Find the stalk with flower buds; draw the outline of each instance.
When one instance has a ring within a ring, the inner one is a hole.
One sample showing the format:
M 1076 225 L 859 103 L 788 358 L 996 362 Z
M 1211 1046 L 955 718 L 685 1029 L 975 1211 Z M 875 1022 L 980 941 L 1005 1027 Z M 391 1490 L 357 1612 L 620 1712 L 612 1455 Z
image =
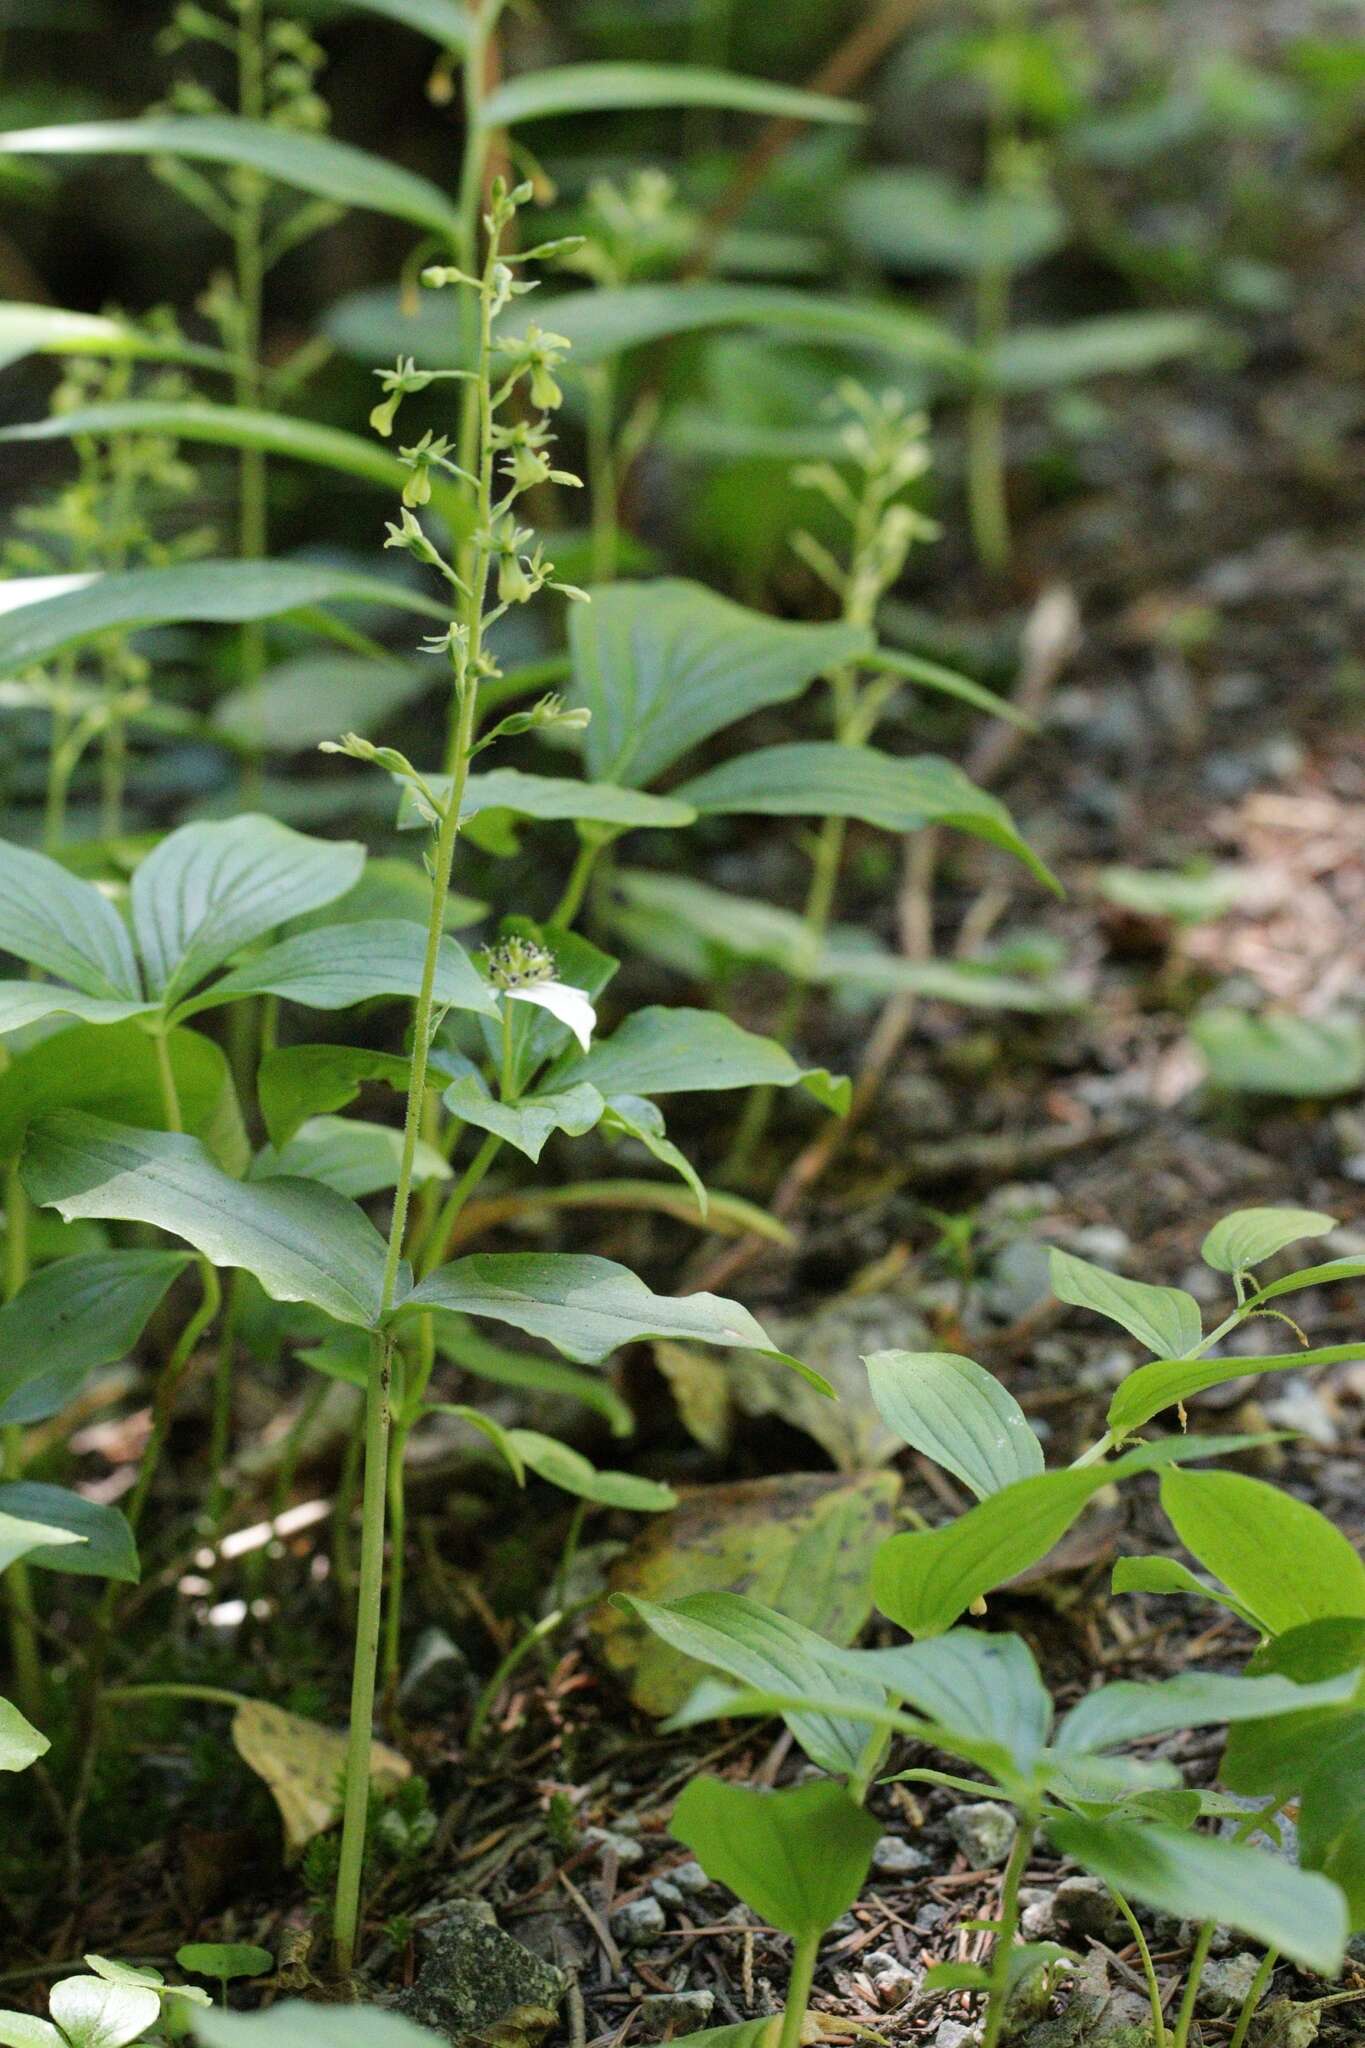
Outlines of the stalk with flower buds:
M 480 687 L 500 674 L 485 638 L 491 623 L 547 586 L 576 599 L 584 594 L 557 581 L 542 548 L 516 518 L 516 501 L 531 487 L 548 481 L 574 486 L 579 479 L 552 466 L 550 414 L 563 397 L 553 373 L 569 344 L 532 326 L 506 341 L 494 338 L 494 320 L 514 299 L 535 288 L 512 268 L 549 252 L 552 245 L 504 260 L 500 245 L 519 207 L 532 196 L 529 183 L 509 192 L 496 180 L 484 222 L 488 245 L 481 273 L 442 264 L 422 273 L 428 288 L 453 286 L 473 293 L 479 330 L 475 366 L 467 371 L 422 372 L 409 357 L 380 374 L 383 395 L 370 416 L 375 430 L 389 436 L 404 398 L 444 377 L 464 380 L 473 400 L 477 432 L 468 462 L 453 460 L 448 439 L 429 433 L 398 452 L 409 473 L 398 520 L 389 524 L 385 546 L 405 550 L 442 579 L 453 599 L 450 624 L 425 646 L 448 659 L 453 710 L 446 773 L 425 777 L 400 754 L 349 735 L 328 748 L 381 766 L 404 783 L 434 830 L 428 865 L 432 886 L 423 970 L 415 1006 L 403 1137 L 382 1284 L 381 1325 L 394 1305 L 401 1273 L 431 1048 L 439 1020 L 434 991 L 445 913 L 471 759 L 496 737 L 583 716 L 547 699 L 529 712 L 511 714 L 481 738 L 476 733 Z M 394 1506 L 396 1553 L 401 1540 L 401 1445 L 414 1405 L 401 1386 L 402 1363 L 391 1331 L 375 1337 L 367 1385 L 361 1549 L 348 1753 L 334 1926 L 338 1966 L 348 1973 L 354 1961 L 369 1794 L 369 1766 L 381 1626 L 386 1507 Z M 548 1008 L 584 1039 L 593 1015 L 585 995 L 556 982 L 552 957 L 531 946 L 514 955 L 504 946 L 492 960 L 489 980 L 503 991 L 504 1045 L 510 1044 L 510 1002 L 524 999 Z M 473 529 L 456 566 L 425 531 L 418 512 L 430 500 L 433 469 L 462 481 L 474 497 Z M 499 416 L 523 384 L 541 416 L 529 422 Z M 397 1644 L 397 1554 L 389 1630 Z M 467 1193 L 474 1183 L 468 1172 L 459 1187 Z M 514 1086 L 506 1056 L 503 1083 Z M 416 1371 L 423 1386 L 429 1358 Z

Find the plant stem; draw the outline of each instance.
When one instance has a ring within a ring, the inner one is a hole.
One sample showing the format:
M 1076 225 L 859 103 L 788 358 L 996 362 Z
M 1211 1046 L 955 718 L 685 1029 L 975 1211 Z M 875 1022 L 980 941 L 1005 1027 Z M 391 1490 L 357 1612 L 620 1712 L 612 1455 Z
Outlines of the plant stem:
M 1228 2048 L 1243 2048 L 1253 2019 L 1279 1959 L 1279 1950 L 1272 1945 L 1267 1950 L 1253 1979 L 1239 2012 L 1234 2032 L 1228 2044 Z
M 9 1615 L 9 1637 L 18 1703 L 22 1711 L 34 1719 L 42 1714 L 45 1690 L 35 1626 L 31 1578 L 22 1558 L 5 1573 L 5 1592 Z M 28 1199 L 20 1178 L 18 1157 L 7 1168 L 5 1196 L 5 1301 L 13 1299 L 27 1279 L 29 1262 L 28 1233 Z M 13 1423 L 0 1430 L 0 1469 L 7 1480 L 19 1480 L 24 1468 L 23 1431 Z
M 613 580 L 617 572 L 619 537 L 618 479 L 612 441 L 614 402 L 614 382 L 611 363 L 596 365 L 584 373 L 587 395 L 586 444 L 591 530 L 591 580 L 604 583 Z
M 799 2048 L 811 1992 L 818 1953 L 820 1937 L 819 1933 L 804 1936 L 796 1942 L 789 1977 L 778 2048 Z
M 1216 1928 L 1215 1921 L 1207 1921 L 1201 1926 L 1191 1960 L 1185 1989 L 1171 2041 L 1173 2048 L 1187 2048 L 1201 1982 Z
M 153 1033 L 157 1068 L 166 1127 L 171 1133 L 182 1134 L 184 1127 L 180 1100 L 168 1043 L 168 1033 L 162 1028 Z
M 263 186 L 250 170 L 242 176 L 234 213 L 234 243 L 238 323 L 233 366 L 234 401 L 239 408 L 251 410 L 260 405 L 263 280 Z M 266 458 L 260 449 L 242 448 L 239 458 L 239 511 L 238 552 L 242 561 L 264 558 L 268 543 Z M 238 109 L 243 120 L 260 121 L 265 115 L 262 35 L 263 25 L 262 0 L 238 0 Z M 242 625 L 239 642 L 239 683 L 254 703 L 265 664 L 265 636 L 262 622 L 250 621 Z M 251 719 L 253 741 L 244 763 L 244 794 L 250 802 L 258 797 L 261 771 L 261 738 L 255 717 Z
M 1037 1825 L 1036 1816 L 1022 1812 L 1004 1877 L 998 1928 L 995 1936 L 991 1961 L 988 2010 L 981 2048 L 996 2048 L 1001 2039 L 1005 2022 L 1011 1956 L 1019 1924 L 1019 1892 L 1032 1849 Z
M 497 1134 L 489 1133 L 444 1204 L 432 1230 L 416 1261 L 419 1278 L 423 1278 L 441 1261 L 453 1227 L 468 1198 L 481 1182 L 501 1148 L 503 1141 Z
M 1142 1929 L 1131 1907 L 1122 1894 L 1110 1887 L 1110 1892 L 1136 1943 L 1148 1992 L 1153 2028 L 1153 2048 L 1167 2048 L 1168 2038 L 1160 1983 L 1157 1977 L 1149 1946 Z M 1234 2043 L 1231 2048 L 1239 2048 L 1239 2044 Z
M 585 840 L 580 846 L 564 890 L 548 921 L 553 926 L 566 928 L 572 924 L 581 908 L 594 867 L 604 848 L 604 842 L 600 840 Z

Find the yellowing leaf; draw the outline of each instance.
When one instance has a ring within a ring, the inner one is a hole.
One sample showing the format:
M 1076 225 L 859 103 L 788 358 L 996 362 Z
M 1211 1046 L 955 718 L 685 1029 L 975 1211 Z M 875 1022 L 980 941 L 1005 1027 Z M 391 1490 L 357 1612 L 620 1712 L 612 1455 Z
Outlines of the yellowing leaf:
M 346 1751 L 346 1735 L 265 1703 L 246 1700 L 235 1710 L 231 1737 L 242 1760 L 265 1782 L 281 1813 L 286 1849 L 292 1857 L 340 1818 Z M 379 1742 L 371 1743 L 371 1783 L 381 1791 L 391 1790 L 410 1776 L 411 1767 L 401 1755 Z

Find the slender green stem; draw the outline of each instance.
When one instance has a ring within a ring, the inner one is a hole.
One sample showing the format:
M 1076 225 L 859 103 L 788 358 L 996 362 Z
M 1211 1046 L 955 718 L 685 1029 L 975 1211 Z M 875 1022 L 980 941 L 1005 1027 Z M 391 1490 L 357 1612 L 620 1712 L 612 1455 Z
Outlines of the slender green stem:
M 1279 1950 L 1272 1945 L 1265 1953 L 1240 2009 L 1233 2034 L 1227 2048 L 1243 2048 L 1253 2019 L 1267 1988 L 1279 1959 Z
M 443 1205 L 433 1228 L 416 1261 L 419 1278 L 424 1278 L 442 1259 L 456 1220 L 468 1199 L 483 1179 L 502 1147 L 503 1141 L 497 1134 L 489 1133 Z
M 18 1703 L 22 1711 L 34 1718 L 41 1716 L 46 1693 L 35 1625 L 31 1577 L 22 1558 L 4 1574 L 11 1653 Z M 5 1194 L 5 1252 L 4 1299 L 13 1300 L 26 1280 L 29 1267 L 29 1209 L 16 1158 L 7 1168 Z M 22 1427 L 11 1424 L 0 1430 L 0 1470 L 8 1480 L 20 1479 L 24 1468 L 24 1444 Z
M 238 327 L 233 365 L 234 399 L 245 410 L 260 406 L 262 389 L 261 350 L 264 271 L 263 242 L 263 182 L 249 170 L 240 179 L 234 215 L 234 242 Z M 238 111 L 244 120 L 259 121 L 265 117 L 265 104 L 262 0 L 238 0 Z M 268 547 L 267 476 L 265 455 L 259 448 L 240 451 L 238 551 L 242 560 L 263 559 Z M 242 625 L 239 642 L 240 686 L 254 699 L 265 665 L 265 640 L 263 624 L 253 620 Z M 261 765 L 260 736 L 252 719 L 253 742 L 244 764 L 244 787 L 249 800 L 254 800 L 259 789 Z
M 387 1507 L 390 1529 L 390 1563 L 386 1602 L 382 1669 L 386 1690 L 396 1684 L 400 1667 L 402 1610 L 404 1589 L 406 1526 L 405 1459 L 409 1428 L 405 1421 L 395 1416 L 392 1423 L 387 1455 Z
M 820 1937 L 818 1933 L 801 1937 L 795 1944 L 777 2048 L 800 2048 L 816 1966 Z
M 1147 1988 L 1152 2019 L 1153 2037 L 1153 2048 L 1167 2048 L 1168 2037 L 1165 2020 L 1162 1992 L 1146 1937 L 1129 1903 L 1122 1894 L 1110 1887 L 1111 1896 L 1128 1926 L 1137 1947 Z
M 875 1773 L 886 1750 L 889 1739 L 885 1730 L 873 1727 L 869 1732 L 855 1768 L 847 1780 L 848 1795 L 861 1806 L 865 1801 L 872 1777 Z
M 615 393 L 611 363 L 595 365 L 583 374 L 587 393 L 586 443 L 588 492 L 590 505 L 592 578 L 602 584 L 613 580 L 617 572 L 619 538 L 618 478 L 612 437 Z
M 481 1691 L 471 1716 L 467 1744 L 472 1751 L 482 1744 L 491 1711 L 503 1687 L 512 1674 L 536 1646 L 553 1633 L 567 1617 L 563 1610 L 555 1609 L 526 1631 L 499 1663 Z
M 1015 1839 L 1006 1869 L 1002 1890 L 999 1923 L 993 1945 L 990 1971 L 989 2002 L 981 2048 L 997 2048 L 1005 2026 L 1011 1956 L 1017 1933 L 1020 1915 L 1019 1892 L 1032 1849 L 1037 1827 L 1036 1815 L 1021 1812 Z
M 1172 2048 L 1187 2048 L 1204 1971 L 1216 1929 L 1215 1921 L 1207 1921 L 1201 1926 L 1191 1960 L 1184 1993 L 1172 2036 Z
M 105 1706 L 159 1698 L 202 1701 L 235 1710 L 253 1703 L 249 1697 L 226 1689 L 193 1683 L 170 1682 L 164 1683 L 156 1682 L 109 1688 L 103 1695 Z
M 574 922 L 581 908 L 595 866 L 607 842 L 599 839 L 591 839 L 582 841 L 564 890 L 549 919 L 551 925 L 565 929 Z
M 163 1113 L 167 1129 L 174 1133 L 182 1133 L 184 1128 L 181 1105 L 168 1043 L 168 1033 L 163 1029 L 153 1032 L 158 1077 L 162 1098 Z
M 586 1499 L 579 1498 L 574 1505 L 556 1568 L 552 1601 L 555 1607 L 561 1609 L 565 1606 L 569 1577 L 579 1549 L 588 1506 Z

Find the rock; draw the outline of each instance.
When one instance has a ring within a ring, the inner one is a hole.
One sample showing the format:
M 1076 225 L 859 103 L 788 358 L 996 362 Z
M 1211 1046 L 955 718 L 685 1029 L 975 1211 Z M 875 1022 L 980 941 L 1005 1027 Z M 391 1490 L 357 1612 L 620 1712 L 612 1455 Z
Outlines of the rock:
M 690 1896 L 696 1895 L 708 1889 L 710 1881 L 701 1865 L 693 1859 L 678 1865 L 668 1872 L 669 1879 L 682 1892 Z
M 932 2048 L 974 2048 L 980 2040 L 979 2030 L 955 2019 L 946 2019 L 941 2021 L 933 2037 Z
M 645 2032 L 658 2038 L 670 2031 L 677 2036 L 705 2027 L 711 2018 L 715 2002 L 715 1993 L 708 1988 L 647 1995 L 641 2002 L 640 2015 Z
M 1047 1895 L 1043 1900 L 1024 1906 L 1020 1918 L 1021 1930 L 1026 1940 L 1033 1941 L 1052 1939 L 1055 1933 L 1051 1895 Z
M 955 1843 L 967 1858 L 973 1870 L 1001 1866 L 1008 1857 L 1016 1835 L 1016 1820 L 1011 1810 L 996 1802 L 985 1801 L 955 1805 L 946 1815 L 946 1824 Z
M 1286 1998 L 1280 1998 L 1261 2008 L 1254 2022 L 1250 2036 L 1250 2048 L 1313 2048 L 1319 2039 L 1323 2008 L 1318 2001 L 1296 2003 Z
M 664 1931 L 666 1924 L 665 1910 L 656 1897 L 647 1895 L 620 1906 L 611 1916 L 611 1930 L 622 1950 L 645 1945 Z
M 1131 1241 L 1126 1232 L 1116 1226 L 1102 1224 L 1086 1225 L 1073 1233 L 1071 1243 L 1076 1254 L 1090 1261 L 1108 1267 L 1119 1267 L 1131 1252 Z
M 1051 1291 L 1048 1247 L 1032 1239 L 1020 1238 L 1007 1245 L 995 1259 L 982 1292 L 983 1305 L 991 1316 L 1002 1322 L 1015 1322 L 1050 1297 Z
M 651 1879 L 650 1890 L 653 1896 L 668 1910 L 679 1910 L 684 1904 L 684 1894 L 667 1876 Z
M 639 1840 L 625 1834 L 598 1826 L 584 1829 L 582 1839 L 584 1844 L 592 1846 L 598 1851 L 599 1859 L 614 1851 L 619 1866 L 623 1868 L 633 1867 L 642 1861 L 644 1854 L 643 1846 Z
M 1092 1938 L 1110 1946 L 1125 1936 L 1125 1922 L 1107 1886 L 1099 1879 L 1088 1876 L 1073 1876 L 1065 1879 L 1057 1886 L 1052 1902 L 1052 1919 L 1057 1938 L 1062 1941 L 1080 1944 Z
M 880 1949 L 868 1952 L 863 1959 L 863 1968 L 872 1985 L 879 2003 L 887 2011 L 899 2005 L 917 1989 L 920 1974 L 903 1963 L 893 1950 Z
M 418 1922 L 420 1962 L 416 1981 L 393 2001 L 395 2010 L 457 2043 L 473 2031 L 493 2026 L 518 2007 L 539 2007 L 554 2015 L 565 1987 L 564 1974 L 505 1933 L 483 1901 L 459 1899 L 443 1904 L 431 1918 Z
M 1231 2015 L 1240 2012 L 1260 1966 L 1261 1958 L 1252 1952 L 1239 1952 L 1223 1960 L 1207 1963 L 1202 1976 L 1198 1997 L 1198 2006 L 1201 2011 L 1213 2016 Z
M 906 1878 L 928 1867 L 931 1860 L 925 1853 L 900 1836 L 887 1834 L 881 1837 L 874 1848 L 870 1866 L 874 1875 L 889 1878 Z

